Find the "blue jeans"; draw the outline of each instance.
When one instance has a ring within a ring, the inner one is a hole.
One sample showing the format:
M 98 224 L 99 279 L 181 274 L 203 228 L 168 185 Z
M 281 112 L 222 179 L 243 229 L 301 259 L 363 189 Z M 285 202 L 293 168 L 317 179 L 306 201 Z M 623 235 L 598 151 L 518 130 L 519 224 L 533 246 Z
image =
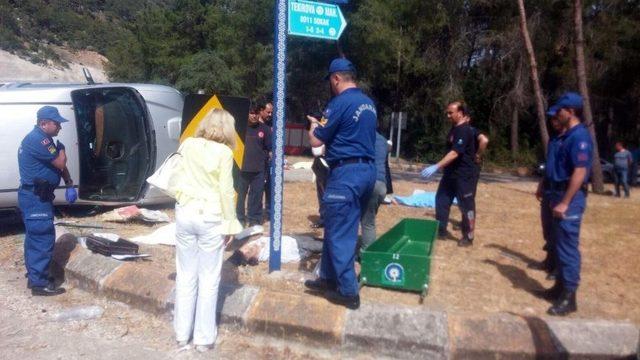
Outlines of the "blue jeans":
M 614 173 L 615 175 L 615 186 L 616 196 L 620 196 L 620 186 L 624 187 L 625 196 L 629 197 L 629 187 L 628 176 L 629 170 L 625 168 L 626 169 L 615 169 Z

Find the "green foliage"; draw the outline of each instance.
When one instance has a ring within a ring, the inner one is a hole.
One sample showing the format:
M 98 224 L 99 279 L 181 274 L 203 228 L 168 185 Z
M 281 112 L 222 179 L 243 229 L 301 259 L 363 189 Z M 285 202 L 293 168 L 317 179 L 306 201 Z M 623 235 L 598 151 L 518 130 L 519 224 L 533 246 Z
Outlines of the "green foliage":
M 330 98 L 328 84 L 323 80 L 329 60 L 343 54 L 356 63 L 360 84 L 376 101 L 382 126 L 395 110 L 408 113 L 409 125 L 403 136 L 403 156 L 432 162 L 442 156 L 445 135 L 450 125 L 442 112 L 449 102 L 463 98 L 471 108 L 473 124 L 491 137 L 488 155 L 494 163 L 534 165 L 541 152 L 527 58 L 523 50 L 516 2 L 511 0 L 353 0 L 342 7 L 349 24 L 339 43 L 296 37 L 288 38 L 287 111 L 288 121 L 303 122 L 306 114 L 321 110 Z M 47 45 L 52 44 L 97 50 L 109 58 L 108 72 L 112 81 L 163 83 L 189 93 L 201 89 L 256 99 L 271 94 L 273 84 L 273 0 L 78 0 L 20 1 L 0 0 L 0 47 L 42 62 L 56 60 Z M 603 154 L 607 154 L 612 141 L 620 138 L 636 146 L 640 132 L 640 0 L 590 0 L 585 2 L 584 19 L 587 59 L 596 125 Z M 576 89 L 571 1 L 526 0 L 529 28 L 535 48 L 544 95 L 549 103 L 563 91 Z M 519 152 L 513 157 L 509 137 L 514 108 L 519 115 Z

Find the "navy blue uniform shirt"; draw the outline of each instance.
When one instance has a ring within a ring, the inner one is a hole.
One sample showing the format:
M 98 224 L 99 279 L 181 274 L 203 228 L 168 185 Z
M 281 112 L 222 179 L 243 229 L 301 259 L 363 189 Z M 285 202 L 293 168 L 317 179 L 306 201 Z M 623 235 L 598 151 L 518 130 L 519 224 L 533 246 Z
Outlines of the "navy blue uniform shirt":
M 244 150 L 244 156 L 243 160 L 242 171 L 253 172 L 260 172 L 265 170 L 265 165 L 268 160 L 268 154 L 272 147 L 271 136 L 271 130 L 266 124 L 259 123 L 254 126 L 250 125 L 246 127 Z
M 584 180 L 585 184 L 589 179 L 593 153 L 593 145 L 591 137 L 586 127 L 582 124 L 578 124 L 567 131 L 558 137 L 558 141 L 556 155 L 547 172 L 548 179 L 554 182 L 564 182 L 569 180 L 575 168 L 582 167 L 587 168 L 587 175 Z
M 553 181 L 555 171 L 554 170 L 555 165 L 557 160 L 558 152 L 560 145 L 562 141 L 559 135 L 551 138 L 549 141 L 547 148 L 547 154 L 545 164 L 545 180 L 549 181 Z
M 446 152 L 455 151 L 458 155 L 458 157 L 444 169 L 444 175 L 451 178 L 464 177 L 469 177 L 473 176 L 476 165 L 474 160 L 475 158 L 477 137 L 475 136 L 476 132 L 468 123 L 464 123 L 464 124 L 452 127 L 447 137 L 447 145 Z
M 375 147 L 377 112 L 373 101 L 357 88 L 349 88 L 333 98 L 329 103 L 323 114 L 320 125 L 314 131 L 314 136 L 323 142 L 326 146 L 326 159 L 330 164 L 334 164 L 341 160 L 351 158 L 365 158 L 375 160 Z
M 58 169 L 53 166 L 51 162 L 58 156 L 58 150 L 55 145 L 51 136 L 48 135 L 36 125 L 33 130 L 25 136 L 18 151 L 18 159 L 21 184 L 29 185 L 33 185 L 35 178 L 45 179 L 50 184 L 56 186 L 60 183 L 61 173 Z

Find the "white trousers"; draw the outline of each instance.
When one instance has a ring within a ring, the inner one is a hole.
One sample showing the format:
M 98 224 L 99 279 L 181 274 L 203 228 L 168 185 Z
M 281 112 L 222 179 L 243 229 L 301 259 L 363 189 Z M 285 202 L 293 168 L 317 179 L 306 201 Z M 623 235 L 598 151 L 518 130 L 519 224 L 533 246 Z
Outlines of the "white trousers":
M 193 345 L 209 345 L 214 344 L 217 334 L 216 317 L 216 310 L 224 247 L 223 242 L 223 235 L 219 233 L 220 222 L 208 220 L 176 205 L 176 294 L 174 314 L 174 328 L 177 341 L 188 341 L 193 333 Z

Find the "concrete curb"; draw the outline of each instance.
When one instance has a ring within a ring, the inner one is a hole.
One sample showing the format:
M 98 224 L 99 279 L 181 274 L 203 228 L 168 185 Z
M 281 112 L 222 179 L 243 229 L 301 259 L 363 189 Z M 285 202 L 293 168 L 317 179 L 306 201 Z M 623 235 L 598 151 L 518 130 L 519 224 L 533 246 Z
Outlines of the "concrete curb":
M 624 322 L 579 320 L 575 319 L 531 318 L 502 313 L 471 317 L 462 317 L 417 307 L 363 303 L 359 310 L 353 311 L 331 304 L 323 298 L 307 294 L 280 293 L 247 285 L 221 283 L 218 297 L 219 323 L 278 338 L 317 344 L 348 353 L 365 353 L 405 359 L 550 358 L 584 358 L 589 359 L 636 358 L 640 339 L 640 332 L 634 324 Z M 123 263 L 91 252 L 79 246 L 69 246 L 74 239 L 66 235 L 59 238 L 54 255 L 55 267 L 63 268 L 67 281 L 93 293 L 127 303 L 134 307 L 158 314 L 171 313 L 174 303 L 175 284 L 172 277 L 152 268 L 140 266 L 137 262 Z

